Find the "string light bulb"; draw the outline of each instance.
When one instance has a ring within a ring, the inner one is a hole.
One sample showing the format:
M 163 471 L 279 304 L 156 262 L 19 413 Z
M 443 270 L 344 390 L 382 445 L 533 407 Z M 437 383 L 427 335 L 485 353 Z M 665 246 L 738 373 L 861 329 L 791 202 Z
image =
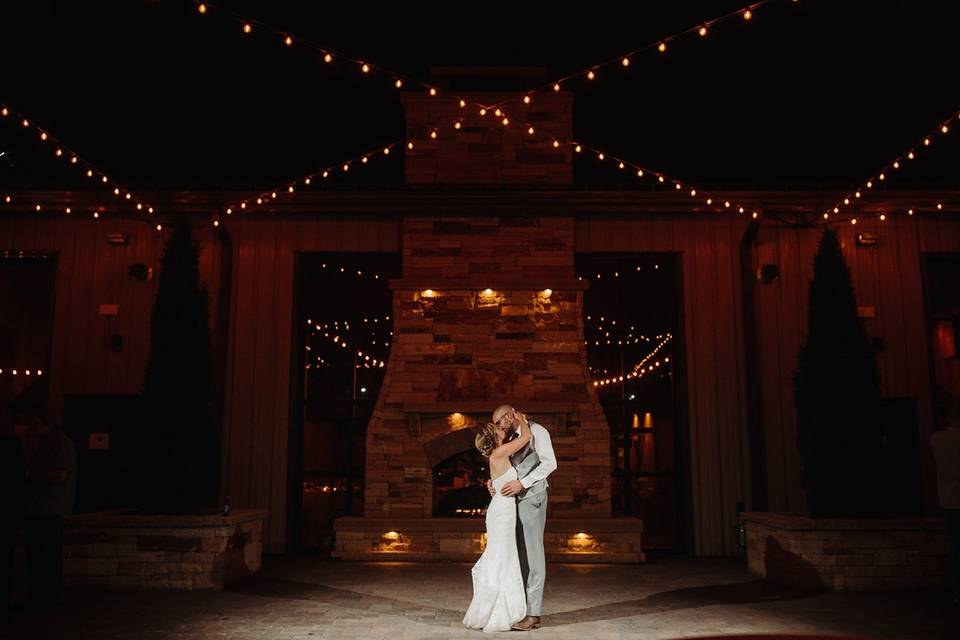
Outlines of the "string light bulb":
M 629 57 L 624 57 L 621 62 L 621 63 L 623 67 L 627 67 L 630 65 L 630 61 Z
M 753 15 L 751 10 L 750 9 L 746 9 L 743 14 L 744 19 L 748 21 L 752 19 Z
M 708 31 L 707 27 L 705 26 L 701 26 L 698 31 L 698 32 L 701 37 L 705 37 L 707 35 Z
M 366 74 L 370 72 L 370 67 L 367 63 L 363 63 L 361 66 L 361 71 Z M 399 89 L 399 84 L 398 87 Z
M 207 5 L 201 2 L 198 6 L 198 12 L 201 14 L 206 14 L 208 9 Z
M 660 53 L 664 53 L 665 52 L 667 47 L 666 42 L 660 42 L 657 48 Z
M 594 80 L 596 76 L 595 72 L 593 70 L 589 70 L 586 76 L 588 80 Z
M 252 25 L 249 23 L 245 23 L 242 28 L 242 29 L 244 33 L 249 35 L 252 31 Z
M 326 64 L 332 63 L 333 59 L 333 56 L 329 53 L 325 53 L 325 54 L 323 59 Z
M 284 39 L 284 44 L 289 47 L 293 45 L 293 40 L 291 36 L 287 35 Z

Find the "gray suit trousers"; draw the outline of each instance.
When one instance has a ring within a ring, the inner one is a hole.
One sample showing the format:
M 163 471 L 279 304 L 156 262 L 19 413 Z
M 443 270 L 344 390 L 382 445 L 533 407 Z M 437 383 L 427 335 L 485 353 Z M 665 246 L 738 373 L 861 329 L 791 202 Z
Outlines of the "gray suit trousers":
M 526 590 L 527 616 L 541 616 L 545 571 L 544 533 L 548 499 L 547 491 L 543 490 L 517 499 L 518 516 L 517 521 L 517 541 L 523 578 Z

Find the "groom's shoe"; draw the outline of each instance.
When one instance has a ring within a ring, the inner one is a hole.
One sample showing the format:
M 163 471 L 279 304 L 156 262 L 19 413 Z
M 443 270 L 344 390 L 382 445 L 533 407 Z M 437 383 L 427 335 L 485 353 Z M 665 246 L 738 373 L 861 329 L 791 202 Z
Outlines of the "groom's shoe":
M 513 630 L 528 631 L 541 627 L 540 616 L 526 616 L 520 621 L 511 626 Z

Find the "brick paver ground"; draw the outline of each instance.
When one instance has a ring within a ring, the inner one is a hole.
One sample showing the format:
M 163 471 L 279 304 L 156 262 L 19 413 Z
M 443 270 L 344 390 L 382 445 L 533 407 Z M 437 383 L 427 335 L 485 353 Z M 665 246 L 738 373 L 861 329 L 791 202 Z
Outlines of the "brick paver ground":
M 461 627 L 460 621 L 471 594 L 469 565 L 446 563 L 427 564 L 383 563 L 358 564 L 324 561 L 306 555 L 268 558 L 261 574 L 222 593 L 116 593 L 70 589 L 67 606 L 56 614 L 20 614 L 0 631 L 2 638 L 126 639 L 188 638 L 193 639 L 378 639 L 405 640 L 490 637 Z M 960 607 L 953 606 L 945 592 L 934 591 L 872 595 L 848 593 L 806 594 L 769 586 L 745 572 L 743 560 L 663 558 L 641 565 L 549 565 L 545 598 L 544 627 L 532 634 L 542 640 L 643 638 L 648 640 L 744 634 L 786 634 L 934 640 L 960 639 Z

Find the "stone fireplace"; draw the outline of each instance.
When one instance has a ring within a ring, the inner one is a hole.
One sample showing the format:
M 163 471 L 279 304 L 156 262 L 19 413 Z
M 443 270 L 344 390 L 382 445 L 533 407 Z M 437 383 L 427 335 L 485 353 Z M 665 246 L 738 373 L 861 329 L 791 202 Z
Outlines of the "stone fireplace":
M 394 291 L 394 341 L 382 389 L 368 430 L 364 518 L 344 518 L 337 522 L 336 556 L 349 559 L 368 559 L 392 552 L 413 558 L 469 559 L 481 550 L 484 469 L 473 451 L 473 433 L 500 403 L 511 403 L 550 430 L 559 466 L 549 480 L 548 550 L 553 559 L 642 561 L 639 519 L 611 519 L 609 430 L 588 375 L 582 323 L 583 284 L 573 276 L 573 219 L 569 217 L 407 217 L 403 223 L 404 275 L 391 283 Z
M 406 214 L 402 222 L 403 277 L 392 281 L 394 338 L 381 391 L 367 433 L 364 516 L 337 520 L 335 556 L 346 559 L 461 559 L 474 559 L 482 548 L 485 467 L 473 450 L 474 432 L 500 403 L 511 403 L 550 430 L 559 468 L 551 475 L 546 541 L 549 558 L 588 561 L 643 561 L 640 519 L 611 518 L 610 440 L 608 426 L 590 381 L 583 336 L 583 292 L 586 285 L 574 276 L 574 219 L 572 215 L 469 215 L 454 212 L 434 215 Z M 477 145 L 496 169 L 485 173 L 490 181 L 511 182 L 524 175 L 528 181 L 567 183 L 571 176 L 569 151 L 548 152 L 481 123 L 467 122 L 461 130 L 441 133 L 432 145 L 419 145 L 407 159 L 408 183 L 439 181 L 472 182 L 476 175 L 444 177 L 451 167 L 473 167 Z M 570 97 L 561 93 L 517 116 L 536 121 L 562 142 L 570 139 Z M 405 99 L 410 137 L 435 115 L 437 102 L 419 95 Z

